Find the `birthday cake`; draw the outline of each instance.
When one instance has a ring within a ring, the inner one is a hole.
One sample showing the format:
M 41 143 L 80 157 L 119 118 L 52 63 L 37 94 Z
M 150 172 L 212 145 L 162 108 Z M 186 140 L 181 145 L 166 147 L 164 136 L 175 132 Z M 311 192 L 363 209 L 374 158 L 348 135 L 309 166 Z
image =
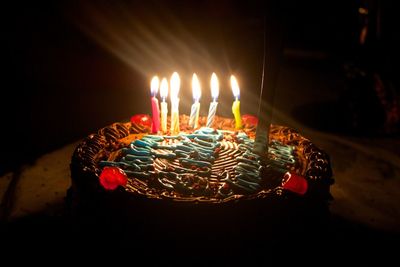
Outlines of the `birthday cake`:
M 284 126 L 272 125 L 270 130 L 268 155 L 256 155 L 252 150 L 257 122 L 256 117 L 243 115 L 243 129 L 236 131 L 234 120 L 216 116 L 213 128 L 200 127 L 206 124 L 206 117 L 199 117 L 199 128 L 194 130 L 187 126 L 189 118 L 184 115 L 180 116 L 180 133 L 176 135 L 164 134 L 151 134 L 151 118 L 146 115 L 132 116 L 132 121 L 112 124 L 85 138 L 78 146 L 73 154 L 71 164 L 72 186 L 70 190 L 74 196 L 75 206 L 83 206 L 93 208 L 102 213 L 109 211 L 129 217 L 140 218 L 147 221 L 162 221 L 167 225 L 176 225 L 177 220 L 189 218 L 202 221 L 211 219 L 214 225 L 232 220 L 238 221 L 247 219 L 250 213 L 271 217 L 272 212 L 287 213 L 302 207 L 327 207 L 330 199 L 329 188 L 333 181 L 330 163 L 328 155 L 296 131 Z

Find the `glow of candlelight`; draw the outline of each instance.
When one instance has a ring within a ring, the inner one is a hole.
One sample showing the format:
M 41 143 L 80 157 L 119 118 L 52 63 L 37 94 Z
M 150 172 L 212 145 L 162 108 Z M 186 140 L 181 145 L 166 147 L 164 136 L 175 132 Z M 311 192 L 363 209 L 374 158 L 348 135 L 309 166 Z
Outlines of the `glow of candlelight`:
M 159 78 L 156 76 L 154 76 L 151 81 L 151 93 L 152 97 L 155 97 L 157 95 L 159 87 L 160 81 L 159 83 Z
M 161 82 L 160 89 L 160 96 L 162 99 L 164 103 L 168 95 L 168 82 L 166 78 L 163 78 Z
M 193 98 L 195 102 L 198 102 L 201 96 L 201 90 L 200 83 L 196 74 L 193 74 L 192 81 L 192 88 Z
M 212 98 L 215 103 L 219 95 L 219 82 L 216 74 L 214 73 L 212 73 L 210 84 L 211 88 L 211 94 Z
M 170 81 L 170 85 L 171 91 L 170 93 L 171 101 L 178 99 L 178 96 L 180 88 L 180 78 L 178 73 L 176 72 L 174 72 L 171 77 Z
M 231 86 L 233 94 L 236 100 L 239 100 L 240 98 L 240 91 L 238 83 L 234 75 L 231 75 L 230 82 L 231 82 Z

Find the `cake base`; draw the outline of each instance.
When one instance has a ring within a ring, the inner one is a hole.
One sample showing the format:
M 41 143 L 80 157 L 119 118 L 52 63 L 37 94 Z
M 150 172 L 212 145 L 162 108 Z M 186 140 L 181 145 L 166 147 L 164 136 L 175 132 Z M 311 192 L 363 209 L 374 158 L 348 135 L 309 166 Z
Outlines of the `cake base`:
M 215 205 L 199 205 L 189 204 L 176 206 L 174 202 L 154 201 L 147 199 L 129 201 L 114 192 L 107 193 L 90 199 L 80 199 L 72 217 L 75 225 L 79 225 L 79 232 L 91 237 L 96 251 L 111 254 L 115 257 L 123 257 L 136 262 L 147 262 L 164 264 L 174 262 L 184 265 L 195 263 L 233 265 L 275 261 L 280 262 L 290 256 L 296 255 L 296 260 L 302 261 L 316 253 L 325 255 L 316 251 L 321 250 L 329 256 L 325 244 L 329 243 L 330 216 L 328 205 L 308 198 L 294 199 L 290 197 L 286 199 L 271 198 L 256 202 L 250 201 L 231 202 Z
M 282 241 L 295 235 L 300 238 L 325 227 L 329 218 L 329 188 L 333 180 L 328 156 L 300 134 L 290 128 L 279 126 L 271 126 L 270 140 L 275 140 L 283 144 L 296 147 L 299 158 L 299 166 L 294 170 L 307 179 L 308 189 L 306 195 L 300 195 L 283 188 L 280 184 L 248 195 L 235 194 L 225 199 L 212 198 L 184 197 L 175 193 L 166 198 L 161 194 L 148 193 L 146 189 L 140 193 L 127 187 L 118 187 L 114 190 L 107 190 L 100 185 L 99 178 L 101 171 L 98 162 L 109 159 L 111 154 L 127 145 L 124 141 L 132 135 L 145 133 L 145 129 L 134 123 L 115 123 L 86 138 L 77 148 L 73 156 L 71 164 L 72 186 L 68 193 L 68 201 L 72 217 L 79 225 L 90 225 L 89 229 L 93 227 L 102 235 L 122 235 L 136 243 L 145 244 L 153 247 L 155 243 L 171 245 L 171 243 L 191 245 L 187 249 L 195 246 L 199 249 L 203 247 L 210 251 L 234 245 L 237 240 L 252 243 L 269 240 Z M 233 121 L 217 117 L 218 129 L 232 129 Z M 255 133 L 255 127 L 246 125 L 244 131 L 250 136 Z
M 87 225 L 99 229 L 99 234 L 113 234 L 130 236 L 136 242 L 142 242 L 151 244 L 155 242 L 176 242 L 193 246 L 206 246 L 211 249 L 213 247 L 226 246 L 225 242 L 251 241 L 256 243 L 259 238 L 281 243 L 285 240 L 290 240 L 296 236 L 299 238 L 308 236 L 325 228 L 328 224 L 330 216 L 328 202 L 323 202 L 310 196 L 302 197 L 292 194 L 287 195 L 283 198 L 273 195 L 267 198 L 249 201 L 242 201 L 213 204 L 176 203 L 171 201 L 160 201 L 156 199 L 138 198 L 120 191 L 110 191 L 92 195 L 82 192 L 78 192 L 71 189 L 68 198 L 72 218 L 80 225 Z

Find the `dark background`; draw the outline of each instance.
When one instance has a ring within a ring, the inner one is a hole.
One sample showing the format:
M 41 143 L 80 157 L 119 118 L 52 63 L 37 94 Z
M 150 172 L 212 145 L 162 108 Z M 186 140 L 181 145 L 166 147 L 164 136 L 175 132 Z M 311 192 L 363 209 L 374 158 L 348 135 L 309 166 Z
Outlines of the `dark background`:
M 282 32 L 283 44 L 281 68 L 285 74 L 278 82 L 278 96 L 275 106 L 276 113 L 284 113 L 303 125 L 325 132 L 355 137 L 399 137 L 399 61 L 399 30 L 395 5 L 389 1 L 370 0 L 314 1 L 230 1 L 226 0 L 174 1 L 151 1 L 64 1 L 23 3 L 9 2 L 2 4 L 3 48 L 2 92 L 0 109 L 2 122 L 1 133 L 0 174 L 12 170 L 17 178 L 21 164 L 33 163 L 38 156 L 79 140 L 98 129 L 116 121 L 126 120 L 135 113 L 150 113 L 149 84 L 152 76 L 169 77 L 174 70 L 180 73 L 182 81 L 180 111 L 188 115 L 191 102 L 190 77 L 194 71 L 198 74 L 203 87 L 202 114 L 206 114 L 210 97 L 208 85 L 210 73 L 217 72 L 221 85 L 218 114 L 231 117 L 232 96 L 228 82 L 230 74 L 236 74 L 241 87 L 242 113 L 256 114 L 262 72 L 264 47 L 263 40 L 265 14 L 272 15 Z M 94 243 L 99 251 L 94 254 L 114 259 L 115 254 L 107 255 L 103 244 L 111 246 L 121 241 L 117 235 L 103 241 L 96 228 L 86 232 L 92 225 L 71 236 L 67 219 L 43 218 L 39 215 L 14 226 L 9 235 L 16 245 L 11 247 L 17 252 L 23 242 L 24 247 L 42 249 L 37 245 L 45 234 L 58 239 L 56 233 L 63 232 L 53 250 L 66 240 L 75 242 L 84 255 Z M 317 239 L 325 244 L 339 240 L 343 241 L 336 248 L 324 251 L 331 258 L 339 257 L 337 250 L 351 256 L 358 245 L 369 248 L 366 254 L 377 248 L 397 248 L 389 245 L 390 241 L 397 241 L 397 236 L 384 232 L 348 226 L 347 222 L 336 218 L 332 222 L 334 230 L 325 241 L 325 232 Z M 297 247 L 306 252 L 298 259 L 304 262 L 313 260 L 314 248 L 325 249 L 317 243 L 305 245 L 310 239 L 306 231 L 300 238 L 293 238 L 290 244 L 279 243 L 273 250 L 283 252 L 285 261 Z M 369 31 L 362 43 L 360 37 L 363 28 Z M 288 122 L 276 116 L 273 122 L 284 124 Z M 75 246 L 70 246 L 66 253 L 75 254 Z M 122 229 L 104 229 L 105 233 L 114 231 L 122 233 Z M 90 242 L 81 242 L 86 233 Z M 34 236 L 27 244 L 25 235 Z M 130 249 L 131 238 L 125 247 Z M 261 246 L 257 253 L 264 254 Z M 46 248 L 54 246 L 51 242 Z M 246 251 L 251 256 L 254 252 Z
M 16 166 L 46 152 L 83 137 L 99 128 L 116 121 L 127 119 L 133 114 L 150 112 L 149 95 L 149 83 L 153 75 L 169 77 L 173 71 L 179 71 L 182 80 L 180 109 L 182 113 L 189 113 L 190 97 L 190 77 L 193 72 L 197 72 L 203 86 L 202 106 L 207 108 L 210 97 L 208 84 L 210 73 L 214 71 L 219 75 L 221 86 L 220 106 L 218 112 L 222 115 L 229 116 L 232 97 L 228 81 L 230 73 L 237 74 L 241 88 L 242 113 L 257 113 L 257 97 L 261 82 L 263 51 L 264 14 L 272 11 L 281 22 L 284 41 L 284 66 L 300 66 L 329 69 L 345 80 L 350 72 L 360 77 L 359 71 L 365 71 L 367 78 L 349 80 L 353 89 L 337 88 L 338 101 L 330 106 L 338 111 L 330 126 L 323 125 L 320 119 L 309 115 L 323 112 L 324 105 L 318 105 L 318 91 L 310 101 L 316 104 L 294 112 L 294 117 L 314 127 L 329 131 L 345 132 L 349 134 L 383 132 L 386 112 L 378 93 L 374 88 L 374 74 L 378 73 L 384 82 L 388 81 L 391 85 L 391 93 L 384 94 L 390 103 L 398 98 L 398 78 L 395 71 L 398 60 L 398 34 L 395 30 L 395 10 L 391 2 L 383 1 L 281 1 L 211 1 L 194 1 L 119 1 L 113 4 L 106 1 L 81 2 L 77 1 L 57 1 L 53 3 L 7 3 L 2 9 L 3 29 L 3 81 L 1 113 L 3 142 L 2 171 Z M 368 35 L 364 45 L 359 42 L 361 28 L 368 25 Z M 368 17 L 360 13 L 359 7 L 369 9 Z M 367 93 L 357 90 L 362 84 L 369 88 Z M 358 116 L 340 111 L 349 109 Z M 364 120 L 360 114 L 368 117 L 368 123 Z

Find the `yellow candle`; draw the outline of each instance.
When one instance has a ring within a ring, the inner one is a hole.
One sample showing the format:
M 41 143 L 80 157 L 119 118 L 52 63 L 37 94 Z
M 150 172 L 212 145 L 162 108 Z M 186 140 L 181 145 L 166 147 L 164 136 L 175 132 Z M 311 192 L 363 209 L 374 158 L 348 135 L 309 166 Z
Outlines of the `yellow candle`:
M 201 90 L 200 83 L 198 79 L 196 74 L 193 74 L 192 81 L 192 91 L 193 95 L 194 103 L 191 108 L 191 111 L 189 121 L 189 126 L 195 129 L 196 128 L 198 128 L 198 124 L 199 116 L 200 105 L 199 100 L 201 96 Z
M 163 78 L 161 82 L 160 91 L 160 95 L 162 100 L 161 105 L 161 129 L 163 133 L 166 133 L 167 131 L 167 124 L 168 108 L 167 104 L 166 99 L 168 95 L 168 83 L 166 78 Z
M 236 79 L 232 74 L 230 79 L 231 83 L 232 91 L 235 98 L 235 100 L 233 103 L 232 108 L 232 112 L 234 116 L 235 120 L 235 129 L 241 129 L 242 127 L 242 121 L 240 111 L 240 100 L 239 102 L 240 95 L 240 91 L 238 83 Z
M 179 121 L 179 98 L 178 96 L 180 88 L 180 78 L 177 72 L 174 72 L 171 77 L 170 81 L 171 95 L 171 135 L 175 135 L 179 134 L 180 130 Z

